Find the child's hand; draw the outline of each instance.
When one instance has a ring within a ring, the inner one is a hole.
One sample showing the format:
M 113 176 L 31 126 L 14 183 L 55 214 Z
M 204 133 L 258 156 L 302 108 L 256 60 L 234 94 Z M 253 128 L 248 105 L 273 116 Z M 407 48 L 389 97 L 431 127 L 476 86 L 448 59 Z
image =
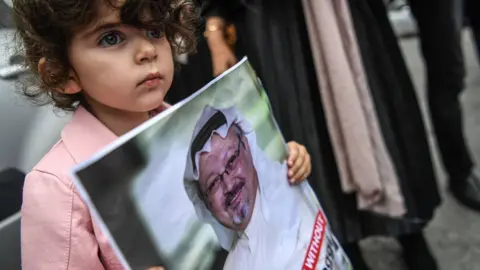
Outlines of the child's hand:
M 288 165 L 288 177 L 291 184 L 297 184 L 306 179 L 310 175 L 311 171 L 311 159 L 309 154 L 307 150 L 304 146 L 292 141 L 287 144 L 289 152 L 289 155 L 287 163 Z

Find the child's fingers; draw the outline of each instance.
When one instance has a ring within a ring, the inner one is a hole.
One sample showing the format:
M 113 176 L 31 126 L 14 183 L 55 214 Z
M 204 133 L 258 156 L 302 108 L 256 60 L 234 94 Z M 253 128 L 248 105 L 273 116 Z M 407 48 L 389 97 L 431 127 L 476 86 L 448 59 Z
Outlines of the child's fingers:
M 303 162 L 293 177 L 294 181 L 297 182 L 304 180 L 308 175 L 309 173 L 310 167 L 310 163 L 308 159 L 310 158 L 309 155 L 306 155 L 305 158 L 305 162 Z
M 297 156 L 296 160 L 293 161 L 293 165 L 289 167 L 289 178 L 293 179 L 294 176 L 298 174 L 298 172 L 304 164 L 305 162 L 305 156 L 300 150 L 300 154 Z
M 288 164 L 289 167 L 292 166 L 298 157 L 299 153 L 299 149 L 297 144 L 294 142 L 290 142 L 287 144 L 289 149 Z
M 305 161 L 303 165 L 302 166 L 292 178 L 290 178 L 290 183 L 293 184 L 298 184 L 300 183 L 309 177 L 311 172 L 311 163 L 310 161 L 311 157 L 307 154 L 305 158 Z
M 310 176 L 311 172 L 311 163 L 308 163 L 308 164 L 306 172 L 298 179 L 302 181 L 306 179 Z

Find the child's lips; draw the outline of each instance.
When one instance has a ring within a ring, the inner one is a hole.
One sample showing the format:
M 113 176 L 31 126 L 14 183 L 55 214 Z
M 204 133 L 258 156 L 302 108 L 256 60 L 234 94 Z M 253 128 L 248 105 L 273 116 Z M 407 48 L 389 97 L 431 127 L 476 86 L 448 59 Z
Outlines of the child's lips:
M 163 79 L 163 77 L 160 73 L 156 72 L 157 73 L 151 73 L 147 76 L 146 76 L 144 80 L 143 80 L 137 85 L 141 86 L 145 86 L 149 88 L 151 88 L 158 87 L 161 83 Z
M 154 78 L 156 79 L 152 79 L 146 80 L 139 85 L 143 85 L 149 88 L 153 88 L 159 86 L 161 82 L 161 79 L 159 78 Z

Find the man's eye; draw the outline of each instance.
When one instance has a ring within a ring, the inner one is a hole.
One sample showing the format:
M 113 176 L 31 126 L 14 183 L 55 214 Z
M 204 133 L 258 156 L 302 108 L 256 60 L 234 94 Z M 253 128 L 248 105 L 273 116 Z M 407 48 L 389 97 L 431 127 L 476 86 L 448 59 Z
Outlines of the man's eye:
M 238 153 L 235 153 L 229 160 L 227 166 L 228 169 L 230 170 L 234 168 L 235 167 L 235 163 L 238 157 Z
M 161 31 L 158 29 L 148 29 L 146 32 L 146 34 L 148 38 L 159 39 L 163 37 L 162 31 Z
M 217 176 L 210 184 L 208 188 L 209 193 L 215 186 L 218 182 L 220 177 L 221 176 Z
M 99 44 L 101 46 L 106 47 L 113 46 L 119 44 L 124 40 L 120 34 L 121 33 L 112 32 L 105 35 L 100 39 Z

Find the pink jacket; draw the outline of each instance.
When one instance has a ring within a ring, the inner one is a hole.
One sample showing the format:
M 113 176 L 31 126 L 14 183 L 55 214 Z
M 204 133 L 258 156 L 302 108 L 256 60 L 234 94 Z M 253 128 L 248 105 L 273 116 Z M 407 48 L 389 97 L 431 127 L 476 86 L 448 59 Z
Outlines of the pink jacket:
M 70 123 L 63 129 L 60 140 L 26 177 L 23 196 L 21 231 L 22 253 L 22 270 L 48 270 L 67 269 L 72 270 L 123 269 L 120 263 L 109 244 L 105 236 L 92 218 L 86 205 L 77 192 L 69 175 L 69 170 L 75 165 L 87 159 L 93 154 L 117 138 L 111 131 L 85 109 L 80 107 L 75 113 Z

